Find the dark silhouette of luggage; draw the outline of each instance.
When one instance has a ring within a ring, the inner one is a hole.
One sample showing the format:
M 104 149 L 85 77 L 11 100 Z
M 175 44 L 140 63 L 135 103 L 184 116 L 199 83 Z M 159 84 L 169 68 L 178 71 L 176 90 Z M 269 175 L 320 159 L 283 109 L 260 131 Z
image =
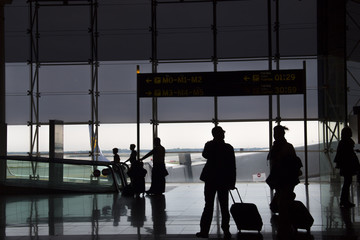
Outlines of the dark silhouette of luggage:
M 310 213 L 304 204 L 300 201 L 294 200 L 292 204 L 291 205 L 290 211 L 291 221 L 293 226 L 296 230 L 299 229 L 303 229 L 307 230 L 308 233 L 310 233 L 310 229 L 313 224 L 314 220 Z
M 235 202 L 234 198 L 230 190 L 229 192 L 233 202 L 232 206 L 230 208 L 230 212 L 234 220 L 239 231 L 244 230 L 256 230 L 260 233 L 261 230 L 263 225 L 262 219 L 260 215 L 256 205 L 252 203 L 244 203 L 241 198 L 241 197 L 237 188 L 235 188 L 238 194 L 240 201 L 241 202 Z

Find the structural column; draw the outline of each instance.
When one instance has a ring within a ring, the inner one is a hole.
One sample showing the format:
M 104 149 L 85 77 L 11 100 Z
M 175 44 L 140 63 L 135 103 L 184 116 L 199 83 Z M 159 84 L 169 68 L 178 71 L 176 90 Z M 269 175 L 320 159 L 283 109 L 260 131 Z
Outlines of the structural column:
M 4 20 L 5 22 L 4 12 L 4 8 L 5 4 L 10 4 L 13 0 L 0 0 L 0 155 L 3 156 L 7 155 L 7 136 L 6 113 L 5 90 L 5 27 Z M 6 161 L 0 161 L 0 179 L 6 178 Z

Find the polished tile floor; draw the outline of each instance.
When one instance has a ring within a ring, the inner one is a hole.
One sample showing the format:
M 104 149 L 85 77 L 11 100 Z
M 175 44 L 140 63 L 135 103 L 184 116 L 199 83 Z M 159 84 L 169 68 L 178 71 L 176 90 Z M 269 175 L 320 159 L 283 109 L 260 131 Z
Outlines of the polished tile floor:
M 203 183 L 181 183 L 179 184 L 167 184 L 166 193 L 162 196 L 146 196 L 137 199 L 110 194 L 25 195 L 7 196 L 1 196 L 0 210 L 0 233 L 1 239 L 71 239 L 81 240 L 86 239 L 196 239 L 195 234 L 199 229 L 199 222 L 204 204 L 203 195 Z M 360 189 L 355 183 L 352 190 L 352 197 L 357 207 L 350 209 L 342 209 L 338 206 L 340 190 L 340 183 L 325 183 L 311 182 L 307 187 L 302 183 L 296 187 L 296 199 L 301 201 L 309 208 L 314 220 L 310 235 L 301 229 L 295 239 L 358 239 L 357 235 L 360 233 L 360 197 L 359 199 Z M 268 206 L 271 198 L 269 189 L 265 183 L 236 183 L 244 202 L 251 202 L 257 205 L 264 224 L 260 234 L 246 230 L 239 235 L 234 222 L 231 218 L 231 231 L 234 239 L 250 240 L 255 239 L 276 239 L 276 233 L 271 224 L 270 220 L 272 216 Z M 216 207 L 209 239 L 222 239 L 219 211 Z

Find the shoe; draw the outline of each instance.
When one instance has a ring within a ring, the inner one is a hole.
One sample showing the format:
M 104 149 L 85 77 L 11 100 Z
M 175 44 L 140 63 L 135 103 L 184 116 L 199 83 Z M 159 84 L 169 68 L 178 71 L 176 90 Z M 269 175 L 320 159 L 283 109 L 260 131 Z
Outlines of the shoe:
M 224 232 L 224 240 L 228 240 L 231 239 L 232 235 L 229 231 L 225 231 L 227 232 Z
M 198 232 L 197 234 L 196 232 L 196 237 L 199 238 L 207 238 L 210 236 L 206 233 Z

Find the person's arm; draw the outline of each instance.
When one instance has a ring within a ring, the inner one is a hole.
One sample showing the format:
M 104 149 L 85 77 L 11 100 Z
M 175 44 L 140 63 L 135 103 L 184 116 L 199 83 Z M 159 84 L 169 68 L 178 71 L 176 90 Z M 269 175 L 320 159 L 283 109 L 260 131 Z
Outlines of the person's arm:
M 232 184 L 230 185 L 230 189 L 235 189 L 236 181 L 236 161 L 234 149 L 231 145 L 230 148 L 231 146 L 231 153 L 230 157 L 231 161 L 230 160 L 231 166 L 231 182 Z
M 131 163 L 131 159 L 135 159 L 136 161 L 136 152 L 132 151 L 134 152 L 131 152 L 129 159 L 128 159 L 123 163 L 129 162 L 130 161 Z
M 153 153 L 154 150 L 152 150 L 140 159 L 141 161 L 154 154 Z
M 202 154 L 202 156 L 206 159 L 208 159 L 210 155 L 209 150 L 210 152 L 209 148 L 210 150 L 209 146 L 210 142 L 207 142 L 204 147 Z

